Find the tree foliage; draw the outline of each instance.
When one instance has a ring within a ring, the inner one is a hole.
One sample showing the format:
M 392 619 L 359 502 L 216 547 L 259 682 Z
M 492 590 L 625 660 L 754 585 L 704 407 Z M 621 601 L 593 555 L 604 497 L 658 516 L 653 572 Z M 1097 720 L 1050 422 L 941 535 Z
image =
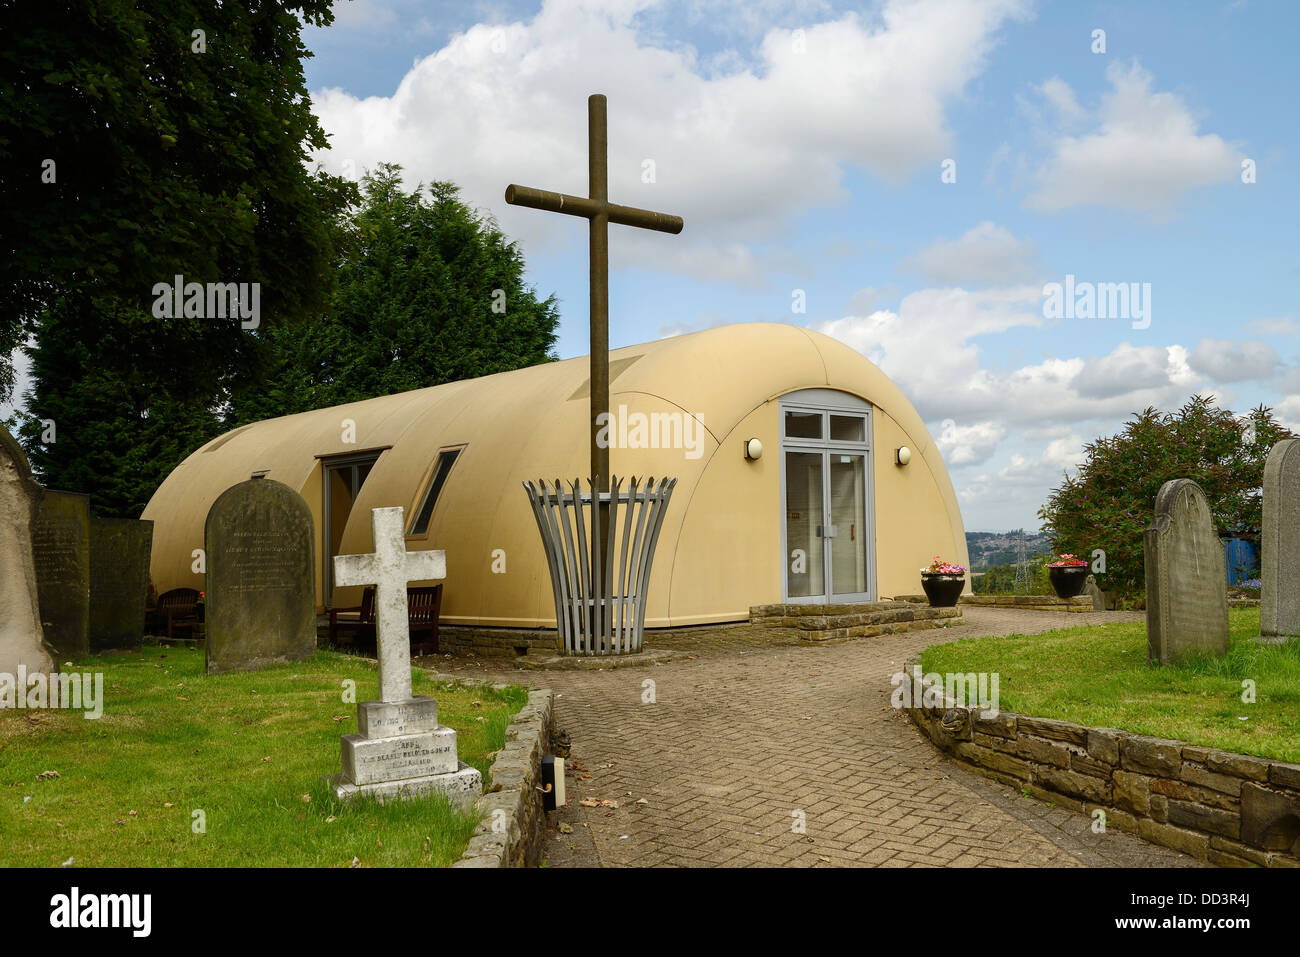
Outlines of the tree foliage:
M 234 403 L 231 425 L 519 368 L 551 360 L 558 317 L 554 296 L 542 300 L 523 283 L 524 259 L 516 244 L 507 239 L 492 220 L 465 206 L 452 183 L 439 182 L 407 192 L 400 183 L 400 167 L 386 163 L 362 179 L 362 207 L 349 219 L 336 274 L 337 290 L 325 316 L 303 328 L 272 330 L 269 337 L 275 360 L 258 388 L 248 390 Z
M 49 487 L 89 493 L 95 514 L 137 518 L 155 489 L 173 468 L 193 450 L 222 431 L 221 423 L 211 404 L 174 389 L 170 381 L 159 379 L 126 365 L 108 365 L 96 360 L 104 336 L 91 343 L 79 336 L 77 321 L 66 321 L 60 306 L 45 312 L 37 330 L 39 348 L 30 350 L 33 387 L 28 401 L 41 409 L 40 417 L 24 420 L 18 433 L 39 478 Z M 137 311 L 105 299 L 93 303 L 94 314 L 104 320 L 106 337 L 130 328 Z M 112 313 L 115 308 L 127 313 L 126 317 Z
M 326 137 L 311 109 L 302 69 L 302 19 L 321 26 L 333 20 L 329 0 L 216 5 L 198 0 L 98 0 L 88 3 L 51 2 L 0 4 L 0 149 L 7 158 L 0 171 L 0 351 L 5 352 L 56 302 L 112 295 L 145 311 L 132 343 L 136 366 L 170 374 L 181 350 L 199 350 L 204 361 L 188 372 L 194 385 L 219 379 L 256 344 L 237 325 L 200 319 L 157 321 L 149 313 L 154 285 L 181 273 L 189 282 L 261 282 L 263 312 L 288 321 L 315 314 L 325 305 L 329 285 L 321 280 L 332 256 L 320 196 L 346 188 L 341 180 L 311 176 L 304 165 L 311 151 L 326 146 Z
M 1164 482 L 1182 477 L 1196 481 L 1204 491 L 1220 534 L 1258 530 L 1262 518 L 1261 493 L 1265 460 L 1273 444 L 1293 434 L 1276 422 L 1270 409 L 1261 405 L 1242 419 L 1215 405 L 1214 397 L 1195 396 L 1177 412 L 1162 414 L 1152 407 L 1135 414 L 1120 433 L 1085 445 L 1085 460 L 1074 477 L 1067 475 L 1038 513 L 1057 553 L 1070 552 L 1089 560 L 1095 548 L 1105 551 L 1106 574 L 1097 576 L 1100 588 L 1132 596 L 1144 589 L 1144 532 L 1153 520 L 1156 495 Z
M 188 449 L 221 429 L 216 414 L 265 360 L 267 332 L 320 315 L 329 301 L 333 259 L 331 218 L 357 197 L 354 184 L 307 170 L 308 155 L 327 144 L 308 97 L 302 69 L 304 22 L 323 26 L 333 20 L 329 0 L 219 4 L 190 0 L 53 0 L 0 5 L 0 226 L 0 399 L 8 396 L 14 379 L 7 359 L 14 345 L 25 341 L 34 366 L 21 439 L 45 484 L 92 493 L 92 507 L 101 514 L 136 515 L 156 483 Z M 188 283 L 257 283 L 260 288 L 260 327 L 250 331 L 230 317 L 154 315 L 155 287 L 180 275 Z M 58 441 L 43 442 L 44 420 L 54 420 Z

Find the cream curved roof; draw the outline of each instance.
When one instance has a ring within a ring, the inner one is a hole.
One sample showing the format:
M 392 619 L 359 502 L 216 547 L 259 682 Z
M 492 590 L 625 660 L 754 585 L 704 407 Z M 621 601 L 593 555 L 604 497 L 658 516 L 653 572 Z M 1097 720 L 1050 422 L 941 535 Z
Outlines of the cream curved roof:
M 342 543 L 368 549 L 369 525 L 356 512 L 379 506 L 404 505 L 410 513 L 439 447 L 468 443 L 439 502 L 427 544 L 412 542 L 410 547 L 439 547 L 449 539 L 541 550 L 520 481 L 526 478 L 574 478 L 587 470 L 588 361 L 586 356 L 259 422 L 225 434 L 190 454 L 160 486 L 141 517 L 154 520 L 154 577 L 159 590 L 185 583 L 171 571 L 190 564 L 192 551 L 201 547 L 204 518 L 217 495 L 259 470 L 305 494 L 319 522 L 321 507 L 307 491 L 314 474 L 319 492 L 318 458 L 386 447 L 362 489 Z M 951 528 L 962 528 L 957 499 L 941 457 L 918 414 L 895 384 L 862 354 L 826 335 L 786 324 L 743 322 L 611 351 L 611 406 L 697 413 L 707 431 L 701 458 L 684 462 L 681 451 L 612 449 L 612 472 L 680 476 L 673 502 L 691 497 L 693 485 L 738 424 L 770 399 L 801 389 L 832 388 L 861 396 L 895 421 L 934 477 Z M 507 617 L 528 620 L 548 615 L 544 608 Z M 538 602 L 548 601 L 549 584 L 537 581 Z M 672 514 L 662 534 L 672 548 Z M 964 539 L 951 547 L 965 555 Z M 485 501 L 501 507 L 482 509 Z

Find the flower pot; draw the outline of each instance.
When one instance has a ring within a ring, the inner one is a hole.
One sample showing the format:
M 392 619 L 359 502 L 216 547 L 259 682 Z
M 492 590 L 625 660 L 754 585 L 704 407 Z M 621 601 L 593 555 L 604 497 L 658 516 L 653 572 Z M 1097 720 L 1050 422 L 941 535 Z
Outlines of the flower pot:
M 922 573 L 922 587 L 932 607 L 952 607 L 956 605 L 965 586 L 965 574 L 957 574 Z
M 1048 571 L 1051 584 L 1057 596 L 1063 599 L 1073 598 L 1081 594 L 1086 584 L 1086 580 L 1089 573 L 1089 566 L 1085 564 L 1074 566 L 1049 566 Z

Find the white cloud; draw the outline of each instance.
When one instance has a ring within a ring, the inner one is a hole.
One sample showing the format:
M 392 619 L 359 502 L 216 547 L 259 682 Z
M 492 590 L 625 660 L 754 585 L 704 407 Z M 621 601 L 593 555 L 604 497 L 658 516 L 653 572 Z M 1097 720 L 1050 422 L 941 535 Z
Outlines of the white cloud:
M 1300 395 L 1290 395 L 1272 407 L 1275 417 L 1282 425 L 1296 433 L 1300 433 Z
M 883 290 L 872 286 L 867 286 L 854 293 L 851 297 L 845 311 L 855 315 L 863 315 L 871 313 L 882 299 L 896 294 L 897 290 L 891 286 Z
M 1130 67 L 1114 62 L 1106 70 L 1111 89 L 1101 100 L 1094 131 L 1079 136 L 1059 135 L 1054 154 L 1039 174 L 1039 189 L 1027 199 L 1028 206 L 1048 212 L 1079 205 L 1100 204 L 1149 211 L 1169 211 L 1189 189 L 1232 181 L 1240 174 L 1241 151 L 1214 134 L 1198 132 L 1198 123 L 1183 100 L 1174 93 L 1152 91 L 1153 77 L 1134 62 Z M 1038 89 L 1060 112 L 1068 114 L 1074 104 L 1073 92 L 1061 81 L 1053 79 Z
M 1275 317 L 1252 320 L 1246 324 L 1245 329 L 1252 334 L 1261 335 L 1287 336 L 1300 337 L 1300 323 L 1289 317 Z
M 1185 399 L 1199 381 L 1182 346 L 1136 347 L 1124 342 L 1100 357 L 1051 357 L 1004 372 L 985 367 L 976 337 L 1042 326 L 1040 289 L 1028 285 L 988 290 L 925 289 L 904 297 L 897 312 L 886 310 L 815 324 L 814 328 L 861 351 L 893 379 L 928 422 L 950 418 L 963 423 L 991 421 L 1032 427 L 1119 418 L 1148 405 L 1163 407 Z
M 1052 106 L 1060 122 L 1065 125 L 1073 125 L 1086 119 L 1087 113 L 1079 104 L 1071 87 L 1058 77 L 1053 77 L 1035 87 L 1036 91 Z
M 975 336 L 1042 324 L 1039 308 L 1040 290 L 1032 285 L 1007 289 L 969 291 L 962 289 L 927 289 L 910 294 L 901 301 L 898 312 L 879 310 L 867 316 L 851 316 L 814 325 L 817 330 L 837 338 L 868 356 L 898 383 L 925 418 L 940 419 L 952 416 L 958 409 L 969 409 L 982 381 L 978 349 L 969 340 Z
M 1191 381 L 1188 375 L 1186 350 L 1178 346 L 1152 346 L 1136 347 L 1124 341 L 1106 356 L 1088 358 L 1071 384 L 1080 396 L 1087 399 L 1103 399 L 1127 395 L 1139 389 L 1160 389 L 1174 382 L 1190 385 Z
M 1274 349 L 1265 343 L 1257 341 L 1230 341 L 1205 338 L 1199 342 L 1189 359 L 1190 366 L 1196 371 L 1217 382 L 1237 382 L 1271 377 L 1282 364 L 1282 360 Z
M 1074 472 L 1083 461 L 1082 438 L 1073 434 L 1068 437 L 1054 440 L 1048 443 L 1037 459 L 1020 455 L 1012 455 L 1009 464 L 997 472 L 997 484 L 1025 487 L 1048 487 L 1059 483 L 1065 474 Z
M 338 88 L 313 92 L 314 107 L 333 140 L 322 161 L 335 170 L 349 159 L 359 171 L 386 160 L 403 164 L 408 180 L 450 179 L 463 187 L 466 201 L 494 212 L 508 233 L 531 247 L 564 234 L 560 217 L 505 206 L 502 193 L 509 182 L 572 193 L 586 194 L 586 96 L 595 89 L 609 96 L 610 194 L 616 202 L 678 213 L 687 221 L 684 235 L 672 239 L 623 230 L 624 255 L 665 268 L 679 268 L 684 260 L 673 245 L 698 252 L 773 236 L 806 209 L 843 200 L 842 171 L 850 165 L 895 182 L 936 162 L 953 150 L 944 108 L 981 69 L 1001 24 L 1024 13 L 1028 0 L 887 0 L 875 18 L 850 14 L 804 27 L 800 53 L 791 29 L 771 29 L 764 35 L 753 61 L 712 75 L 691 48 L 661 46 L 637 33 L 636 17 L 650 2 L 605 3 L 594 0 L 548 0 L 531 21 L 473 26 L 415 64 L 391 96 L 359 99 Z M 735 282 L 757 282 L 759 272 L 733 251 L 721 263 Z M 644 159 L 655 161 L 654 183 L 643 182 Z
M 1033 241 L 1016 239 L 1008 230 L 990 221 L 981 221 L 956 240 L 942 240 L 921 251 L 904 263 L 902 268 L 919 271 L 928 281 L 940 284 L 987 283 L 1005 284 L 1033 279 L 1037 273 L 1037 250 Z
M 1006 428 L 999 423 L 988 421 L 959 426 L 953 419 L 942 422 L 935 441 L 949 467 L 971 466 L 984 462 L 992 455 L 1006 434 Z

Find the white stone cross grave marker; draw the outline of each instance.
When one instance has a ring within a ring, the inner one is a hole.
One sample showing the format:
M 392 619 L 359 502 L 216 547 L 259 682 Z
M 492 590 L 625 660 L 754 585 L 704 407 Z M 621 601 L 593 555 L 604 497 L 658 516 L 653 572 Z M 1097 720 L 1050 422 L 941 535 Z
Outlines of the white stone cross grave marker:
M 372 508 L 373 553 L 334 557 L 334 582 L 340 586 L 374 585 L 381 700 L 358 702 L 358 732 L 341 736 L 342 772 L 328 779 L 340 800 L 367 793 L 382 801 L 392 798 L 408 799 L 438 792 L 466 806 L 482 791 L 480 771 L 457 760 L 456 730 L 437 723 L 437 702 L 430 696 L 412 696 L 407 590 L 408 582 L 445 579 L 447 573 L 444 550 L 406 552 L 404 537 L 404 508 Z
M 385 702 L 406 701 L 412 697 L 407 586 L 412 581 L 439 580 L 446 578 L 445 550 L 433 550 L 407 552 L 404 539 L 404 508 L 399 506 L 372 509 L 372 534 L 375 552 L 363 555 L 342 555 L 334 557 L 334 583 L 338 586 L 375 585 L 375 608 L 380 679 L 380 699 Z

